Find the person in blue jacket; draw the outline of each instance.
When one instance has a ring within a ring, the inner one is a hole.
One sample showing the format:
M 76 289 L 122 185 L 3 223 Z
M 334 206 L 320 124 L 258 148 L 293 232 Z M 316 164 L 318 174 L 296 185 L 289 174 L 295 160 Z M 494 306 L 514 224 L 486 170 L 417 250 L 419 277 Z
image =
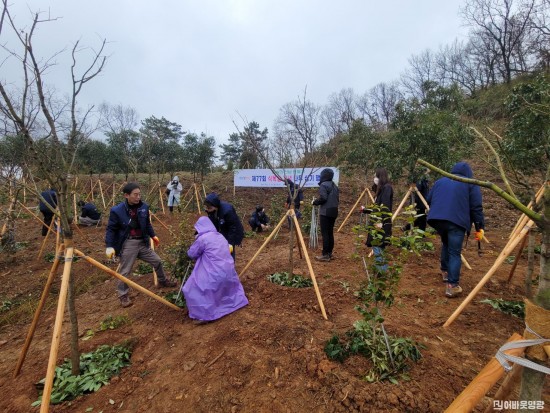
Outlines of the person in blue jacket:
M 216 193 L 210 193 L 205 197 L 204 207 L 210 219 L 218 232 L 219 232 L 225 237 L 229 244 L 232 257 L 235 261 L 235 247 L 241 244 L 244 237 L 244 229 L 239 217 L 234 208 L 229 202 L 221 201 Z
M 39 210 L 43 215 L 44 219 L 43 221 L 45 225 L 42 226 L 41 232 L 42 236 L 46 236 L 48 232 L 49 227 L 51 224 L 54 216 L 54 212 L 57 207 L 57 194 L 55 188 L 50 188 L 49 190 L 45 190 L 40 194 L 43 199 L 40 199 L 39 206 Z
M 427 201 L 430 207 L 427 219 L 429 224 L 439 233 L 442 243 L 441 256 L 440 261 L 443 280 L 446 284 L 445 295 L 450 298 L 458 296 L 463 292 L 459 284 L 461 265 L 461 253 L 463 241 L 466 233 L 469 233 L 473 222 L 476 232 L 476 240 L 482 240 L 484 229 L 484 219 L 481 190 L 477 185 L 469 184 L 444 177 L 436 181 L 428 196 Z M 457 162 L 452 169 L 451 174 L 466 178 L 473 178 L 473 173 L 469 164 L 465 162 Z
M 111 259 L 116 255 L 120 257 L 118 273 L 126 277 L 130 274 L 136 259 L 140 259 L 152 266 L 157 274 L 160 287 L 176 287 L 176 282 L 166 278 L 160 257 L 156 253 L 150 246 L 151 238 L 157 247 L 160 243 L 150 221 L 149 205 L 141 201 L 141 192 L 138 183 L 129 182 L 123 188 L 125 201 L 111 208 L 105 236 L 107 258 Z M 130 289 L 126 283 L 119 281 L 117 287 L 118 294 L 122 307 L 128 307 L 133 304 L 128 295 Z
M 255 210 L 252 214 L 250 220 L 249 218 L 249 223 L 251 227 L 253 232 L 261 232 L 269 229 L 269 217 L 265 213 L 263 205 L 258 205 Z
M 80 201 L 76 204 L 81 208 L 81 214 L 78 218 L 78 225 L 90 226 L 99 225 L 101 218 L 101 213 L 97 209 L 94 203 L 88 202 Z

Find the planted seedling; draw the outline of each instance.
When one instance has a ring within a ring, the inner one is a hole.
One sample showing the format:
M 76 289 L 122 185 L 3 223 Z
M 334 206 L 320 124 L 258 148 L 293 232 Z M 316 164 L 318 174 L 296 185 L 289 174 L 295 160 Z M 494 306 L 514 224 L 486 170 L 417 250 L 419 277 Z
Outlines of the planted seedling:
M 278 272 L 267 276 L 267 279 L 271 282 L 283 286 L 295 288 L 305 288 L 314 286 L 310 278 L 305 278 L 298 274 L 293 274 L 291 275 L 287 272 Z
M 494 308 L 506 314 L 508 314 L 518 318 L 525 319 L 525 303 L 522 301 L 508 301 L 501 299 L 487 299 L 479 301 L 483 303 L 490 304 Z

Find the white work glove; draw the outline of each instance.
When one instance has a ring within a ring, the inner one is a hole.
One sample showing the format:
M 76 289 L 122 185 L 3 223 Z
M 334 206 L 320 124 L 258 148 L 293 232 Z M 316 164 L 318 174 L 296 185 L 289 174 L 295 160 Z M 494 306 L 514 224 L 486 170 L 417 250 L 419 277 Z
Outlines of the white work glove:
M 108 259 L 112 259 L 115 255 L 115 249 L 111 247 L 107 247 L 109 248 L 106 248 L 106 253 L 105 251 L 106 256 Z

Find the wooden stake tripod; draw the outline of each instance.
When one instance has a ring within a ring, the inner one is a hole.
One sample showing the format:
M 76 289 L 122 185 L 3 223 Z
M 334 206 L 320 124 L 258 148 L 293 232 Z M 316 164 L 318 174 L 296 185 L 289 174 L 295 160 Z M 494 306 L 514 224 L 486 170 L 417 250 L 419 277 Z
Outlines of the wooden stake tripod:
M 301 231 L 299 229 L 299 223 L 293 209 L 289 209 L 269 235 L 255 254 L 246 265 L 239 275 L 241 278 L 250 266 L 279 230 L 287 218 L 291 218 L 297 231 L 299 243 L 304 253 L 309 272 L 319 304 L 323 318 L 328 321 L 325 309 L 317 282 L 307 250 Z
M 74 255 L 82 258 L 89 263 L 110 275 L 128 284 L 128 285 L 171 308 L 180 311 L 180 308 L 148 290 L 140 285 L 102 264 L 73 247 L 72 240 L 66 239 L 63 244 L 58 244 L 55 258 L 43 291 L 36 311 L 28 333 L 15 370 L 13 375 L 14 379 L 19 374 L 33 337 L 40 314 L 44 306 L 52 284 L 62 258 L 65 263 L 62 278 L 50 352 L 47 371 L 40 412 L 45 413 L 49 411 L 50 400 L 54 377 L 62 329 L 63 318 L 67 297 L 72 264 Z
M 366 187 L 358 198 L 357 200 L 342 223 L 337 230 L 337 232 L 341 232 L 340 231 L 343 227 L 349 218 L 352 213 L 356 210 L 357 206 L 365 194 L 367 192 L 373 204 L 375 201 L 371 192 L 368 187 Z

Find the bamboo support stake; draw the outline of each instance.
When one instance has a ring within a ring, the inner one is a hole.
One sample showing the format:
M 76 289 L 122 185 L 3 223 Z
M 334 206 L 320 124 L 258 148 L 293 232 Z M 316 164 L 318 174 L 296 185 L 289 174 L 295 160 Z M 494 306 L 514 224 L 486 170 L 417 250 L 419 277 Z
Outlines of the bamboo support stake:
M 164 215 L 166 212 L 165 213 L 164 199 L 164 195 L 162 190 L 163 189 L 159 187 L 159 197 L 161 205 L 161 207 Z
M 169 231 L 169 232 L 172 236 L 174 235 L 172 230 L 165 225 L 153 212 L 150 212 L 150 216 L 156 219 L 165 229 Z
M 528 233 L 524 236 L 522 240 L 519 248 L 514 259 L 514 261 L 507 280 L 507 283 L 510 283 L 511 280 L 519 262 L 521 255 L 522 252 L 529 237 L 529 233 Z
M 372 193 L 368 187 L 367 188 L 367 192 L 370 199 L 373 204 L 375 203 L 375 198 L 374 198 Z
M 28 212 L 41 223 L 41 224 L 46 226 L 46 225 L 42 219 L 31 210 L 19 201 L 17 202 Z
M 150 190 L 147 195 L 146 199 L 149 199 L 151 195 L 158 185 L 160 190 L 160 186 L 158 182 L 156 182 Z
M 480 401 L 492 387 L 504 374 L 504 368 L 494 356 L 489 362 L 478 374 L 455 400 L 451 404 L 445 411 L 445 413 L 468 413 L 472 411 Z M 505 350 L 505 354 L 516 356 L 520 356 L 524 353 L 524 348 Z M 517 333 L 514 333 L 507 342 L 522 340 L 524 338 Z
M 205 199 L 207 195 L 206 192 L 204 184 L 202 184 L 202 185 L 203 192 Z
M 81 257 L 92 265 L 98 268 L 120 280 L 127 284 L 131 287 L 145 294 L 150 297 L 175 310 L 182 311 L 182 309 L 170 302 L 157 295 L 138 284 L 113 270 L 90 257 L 86 255 L 77 249 L 74 249 L 75 254 Z
M 46 413 L 49 411 L 49 407 L 54 378 L 58 352 L 62 329 L 65 308 L 68 291 L 69 279 L 71 275 L 71 270 L 74 248 L 69 244 L 65 250 L 65 263 L 62 278 L 57 309 L 49 358 L 47 371 L 40 410 L 41 413 Z
M 522 213 L 515 226 L 509 236 L 509 239 L 513 238 L 525 224 L 528 220 L 528 217 L 524 214 Z M 544 183 L 539 189 L 536 194 L 535 197 L 535 203 L 538 203 L 541 199 L 543 195 L 544 191 Z M 528 208 L 532 208 L 533 204 L 533 200 L 532 202 L 531 200 L 527 206 Z
M 73 203 L 74 217 L 73 222 L 74 220 L 75 224 L 78 224 L 78 218 L 77 207 L 76 194 L 77 193 L 73 192 Z
M 157 286 L 158 286 L 158 276 L 156 271 L 153 267 L 153 275 L 154 285 Z M 154 242 L 152 238 L 150 238 L 150 247 L 152 251 L 155 251 L 155 246 Z M 150 219 L 151 221 L 151 216 Z
M 102 188 L 101 180 L 98 179 L 99 187 L 101 198 L 102 200 L 103 208 L 106 209 L 106 205 Z
M 461 259 L 462 263 L 466 266 L 467 269 L 472 270 L 472 268 L 463 255 L 462 253 L 461 255 Z
M 288 210 L 286 214 L 285 214 L 277 225 L 272 231 L 271 233 L 266 239 L 262 245 L 255 254 L 249 261 L 239 275 L 239 277 L 242 277 L 246 271 L 257 257 L 270 241 L 278 232 L 280 228 L 286 220 L 288 216 L 290 210 Z
M 393 222 L 395 218 L 399 213 L 403 207 L 410 195 L 412 191 L 412 185 L 407 191 L 404 197 L 394 214 L 392 215 L 391 220 Z
M 52 223 L 48 226 L 48 230 L 46 235 L 45 236 L 38 254 L 37 259 L 40 259 L 41 256 L 44 248 L 45 246 L 50 233 L 55 225 L 57 218 L 54 217 L 51 222 Z
M 54 279 L 60 264 L 60 255 L 64 248 L 62 243 L 58 249 L 51 269 L 47 279 L 40 299 L 28 332 L 13 375 L 15 379 L 19 374 L 25 359 L 34 335 L 39 318 L 44 307 Z
M 368 188 L 365 188 L 347 215 L 340 226 L 337 230 L 338 233 L 343 227 L 351 215 L 356 209 L 357 206 L 361 200 L 361 199 L 365 194 Z
M 315 291 L 324 320 L 328 320 L 322 298 L 317 284 L 316 279 L 311 262 L 309 258 L 304 240 L 301 231 L 298 231 L 298 235 L 299 241 L 302 246 L 307 264 L 314 287 Z M 295 214 L 294 215 L 294 210 L 291 209 L 292 212 L 290 214 L 297 228 L 299 224 Z
M 517 364 L 513 364 L 512 371 L 507 374 L 499 388 L 495 394 L 493 400 L 507 400 L 510 394 L 520 379 L 523 371 L 523 366 Z M 493 405 L 489 404 L 486 409 L 484 413 L 490 413 L 494 412 Z
M 99 179 L 92 187 L 91 185 L 91 190 L 88 194 L 85 200 L 87 200 L 91 197 L 92 202 L 94 199 L 94 191 L 95 187 L 99 181 Z M 92 184 L 93 180 L 91 177 L 90 184 Z
M 201 214 L 201 211 L 199 198 L 198 189 L 196 184 L 194 184 L 195 194 L 197 203 L 198 213 Z
M 448 327 L 456 318 L 490 278 L 513 250 L 521 240 L 528 232 L 534 223 L 531 219 L 526 226 L 521 231 L 517 237 L 509 242 L 501 252 L 493 265 L 486 274 L 479 282 L 466 298 L 453 313 L 442 327 Z
M 298 241 L 297 245 L 298 247 L 298 251 L 299 253 L 300 259 L 303 259 L 302 250 L 301 244 Z M 298 226 L 294 225 L 293 225 L 295 233 L 298 238 L 298 233 L 300 233 L 301 232 Z

